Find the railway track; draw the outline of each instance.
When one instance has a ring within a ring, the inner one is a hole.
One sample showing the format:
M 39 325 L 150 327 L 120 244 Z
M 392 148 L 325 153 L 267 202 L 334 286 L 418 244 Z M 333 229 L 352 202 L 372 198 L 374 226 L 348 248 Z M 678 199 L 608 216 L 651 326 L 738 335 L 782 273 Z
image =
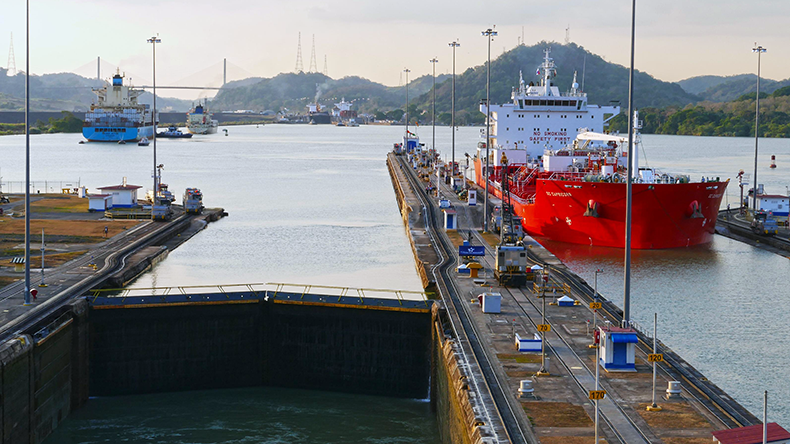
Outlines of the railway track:
M 162 231 L 155 230 L 153 225 L 144 225 L 129 232 L 127 236 L 113 240 L 103 247 L 101 252 L 95 252 L 90 256 L 85 255 L 67 264 L 55 274 L 50 274 L 46 279 L 51 282 L 59 275 L 67 274 L 87 265 L 94 260 L 98 261 L 104 256 L 104 266 L 94 274 L 89 275 L 45 301 L 28 313 L 0 326 L 0 341 L 19 335 L 38 323 L 58 312 L 66 302 L 85 293 L 109 276 L 123 269 L 129 257 L 148 245 L 149 240 L 168 235 L 172 231 L 177 229 L 190 216 L 182 215 L 171 223 L 169 227 Z M 23 291 L 24 282 L 18 282 L 6 290 L 12 295 Z M 39 282 L 40 278 L 34 278 L 31 283 Z M 0 297 L 9 298 L 5 294 Z
M 405 161 L 402 156 L 393 156 L 398 160 L 401 168 L 422 205 L 428 233 L 443 262 L 432 270 L 444 302 L 449 313 L 454 332 L 458 339 L 469 346 L 471 353 L 464 353 L 467 362 L 478 367 L 483 376 L 482 381 L 473 381 L 479 393 L 484 396 L 488 395 L 496 407 L 494 411 L 486 410 L 489 422 L 495 420 L 501 422 L 506 436 L 495 436 L 499 442 L 525 443 L 538 443 L 529 427 L 522 425 L 518 411 L 520 407 L 508 388 L 507 381 L 502 381 L 494 368 L 492 357 L 480 340 L 480 334 L 468 311 L 469 307 L 462 303 L 458 289 L 449 271 L 455 261 L 455 252 L 453 246 L 445 236 L 441 234 L 437 221 L 437 210 L 421 184 L 411 171 L 411 167 Z
M 747 426 L 761 423 L 759 419 L 749 412 L 718 387 L 711 383 L 699 372 L 674 352 L 659 341 L 656 352 L 663 354 L 665 361 L 657 367 L 660 375 L 668 380 L 677 380 L 682 382 L 685 393 L 698 405 L 723 424 L 730 428 Z M 586 303 L 597 301 L 602 303 L 601 313 L 614 324 L 619 326 L 622 322 L 622 311 L 612 302 L 601 297 L 595 298 L 594 291 L 587 283 L 564 267 L 552 267 L 552 280 L 559 284 L 567 284 L 571 287 L 573 294 Z M 638 340 L 638 349 L 645 356 L 653 352 L 652 338 L 636 327 Z M 476 230 L 469 231 L 486 250 L 486 259 L 494 256 L 494 251 Z M 528 251 L 529 261 L 536 265 L 544 265 L 533 252 Z M 634 426 L 644 438 L 649 440 L 647 434 L 623 411 Z M 559 333 L 560 329 L 553 329 L 564 343 L 570 347 L 568 343 Z M 514 296 L 513 300 L 526 315 L 521 303 Z M 616 430 L 611 428 L 621 442 L 625 442 Z M 532 299 L 525 294 L 525 299 L 534 306 Z M 530 321 L 537 332 L 536 321 L 530 318 Z M 611 422 L 605 417 L 606 422 L 611 426 Z M 519 292 L 524 293 L 520 288 Z

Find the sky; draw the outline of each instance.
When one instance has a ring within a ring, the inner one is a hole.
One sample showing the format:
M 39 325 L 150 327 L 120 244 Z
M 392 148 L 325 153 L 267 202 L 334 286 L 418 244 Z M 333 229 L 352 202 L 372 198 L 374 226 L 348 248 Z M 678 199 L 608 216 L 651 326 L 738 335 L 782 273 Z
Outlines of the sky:
M 438 57 L 437 74 L 452 71 L 452 50 L 447 44 L 456 39 L 461 45 L 456 51 L 456 73 L 486 62 L 487 42 L 480 32 L 495 25 L 498 33 L 491 46 L 492 57 L 518 45 L 522 35 L 529 46 L 541 41 L 565 42 L 567 27 L 570 40 L 613 63 L 629 65 L 630 0 L 501 0 L 494 2 L 458 0 L 384 2 L 368 0 L 317 1 L 247 0 L 137 0 L 129 3 L 116 0 L 31 0 L 31 26 L 30 69 L 32 73 L 74 72 L 95 76 L 97 55 L 137 79 L 134 84 L 148 83 L 152 77 L 152 46 L 145 41 L 156 33 L 163 42 L 157 46 L 157 85 L 220 86 L 223 57 L 229 61 L 228 81 L 250 76 L 267 77 L 295 70 L 298 35 L 300 31 L 304 70 L 309 69 L 313 34 L 318 71 L 323 71 L 325 55 L 330 78 L 358 75 L 391 86 L 399 85 L 404 67 L 411 70 L 410 78 L 432 73 L 430 59 Z M 676 81 L 699 75 L 729 75 L 756 72 L 758 58 L 750 51 L 756 42 L 769 50 L 762 57 L 762 76 L 778 80 L 790 78 L 790 2 L 783 0 L 663 0 L 639 1 L 637 5 L 635 67 L 661 80 Z M 17 69 L 25 69 L 25 0 L 0 0 L 0 66 L 6 67 L 10 36 L 13 32 Z M 193 91 L 177 94 L 185 98 L 199 94 Z

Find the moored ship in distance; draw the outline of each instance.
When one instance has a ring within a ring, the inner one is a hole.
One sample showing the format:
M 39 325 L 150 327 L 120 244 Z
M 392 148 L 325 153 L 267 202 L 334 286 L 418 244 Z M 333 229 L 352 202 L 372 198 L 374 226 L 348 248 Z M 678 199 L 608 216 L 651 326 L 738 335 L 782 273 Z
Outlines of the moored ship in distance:
M 149 105 L 138 104 L 138 97 L 144 92 L 123 84 L 123 76 L 118 72 L 112 77 L 112 83 L 92 91 L 97 95 L 98 101 L 90 106 L 90 110 L 86 113 L 83 125 L 83 135 L 88 141 L 111 142 L 131 142 L 152 137 L 154 132 L 153 113 Z
M 186 126 L 188 131 L 193 134 L 204 135 L 217 133 L 218 125 L 218 120 L 212 119 L 212 115 L 208 109 L 208 104 L 202 104 L 198 103 L 191 111 L 187 113 L 187 119 Z
M 542 79 L 536 84 L 526 85 L 521 76 L 518 88 L 513 90 L 510 103 L 492 106 L 489 121 L 491 136 L 489 155 L 490 173 L 485 175 L 485 142 L 479 142 L 474 164 L 476 183 L 484 188 L 487 175 L 489 192 L 501 198 L 503 176 L 508 182 L 512 204 L 527 233 L 569 243 L 624 248 L 625 240 L 627 152 L 627 137 L 603 133 L 608 121 L 620 112 L 619 106 L 587 105 L 587 95 L 580 90 L 575 78 L 570 91 L 562 94 L 552 81 L 557 71 L 547 49 L 542 66 L 537 70 Z M 693 183 L 688 176 L 667 174 L 653 168 L 639 166 L 638 150 L 634 149 L 634 155 L 630 160 L 634 176 L 632 188 L 632 249 L 657 249 L 683 247 L 709 242 L 712 238 L 720 205 L 728 183 L 717 178 Z M 635 112 L 635 147 L 639 142 L 639 120 Z M 486 104 L 481 104 L 481 112 L 486 113 Z M 503 154 L 508 165 L 503 168 Z
M 330 114 L 324 111 L 319 103 L 317 101 L 314 103 L 312 103 L 307 106 L 308 110 L 308 122 L 311 124 L 331 124 L 331 118 Z

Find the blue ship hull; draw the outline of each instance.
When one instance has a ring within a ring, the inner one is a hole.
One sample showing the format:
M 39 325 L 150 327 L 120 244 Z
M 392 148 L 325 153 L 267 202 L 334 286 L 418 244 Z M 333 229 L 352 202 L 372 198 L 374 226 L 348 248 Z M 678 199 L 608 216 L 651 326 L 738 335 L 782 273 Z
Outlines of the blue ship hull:
M 154 130 L 153 126 L 145 126 L 137 128 L 117 127 L 83 127 L 83 135 L 88 141 L 99 142 L 118 142 L 122 140 L 126 142 L 131 142 L 138 141 L 144 137 L 152 139 Z

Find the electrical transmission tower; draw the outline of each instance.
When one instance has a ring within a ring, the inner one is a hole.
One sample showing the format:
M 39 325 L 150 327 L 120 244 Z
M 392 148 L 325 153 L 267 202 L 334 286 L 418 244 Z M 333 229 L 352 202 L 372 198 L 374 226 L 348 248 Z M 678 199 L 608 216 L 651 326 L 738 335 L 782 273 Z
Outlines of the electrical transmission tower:
M 569 24 L 566 28 L 565 44 L 568 45 L 570 42 L 570 28 Z
M 13 42 L 13 33 L 11 33 L 11 37 L 9 51 L 7 67 L 7 75 L 12 76 L 16 75 L 17 71 L 15 63 L 15 58 Z
M 303 67 L 302 55 L 301 46 L 301 34 L 299 31 L 298 38 L 297 58 L 296 62 L 295 73 L 300 73 L 304 72 Z
M 324 63 L 323 74 L 328 77 L 327 59 L 327 58 L 326 54 L 324 58 Z
M 309 68 L 308 72 L 313 73 L 317 73 L 316 53 L 315 48 L 315 35 L 313 34 L 312 38 L 312 42 L 311 59 Z

